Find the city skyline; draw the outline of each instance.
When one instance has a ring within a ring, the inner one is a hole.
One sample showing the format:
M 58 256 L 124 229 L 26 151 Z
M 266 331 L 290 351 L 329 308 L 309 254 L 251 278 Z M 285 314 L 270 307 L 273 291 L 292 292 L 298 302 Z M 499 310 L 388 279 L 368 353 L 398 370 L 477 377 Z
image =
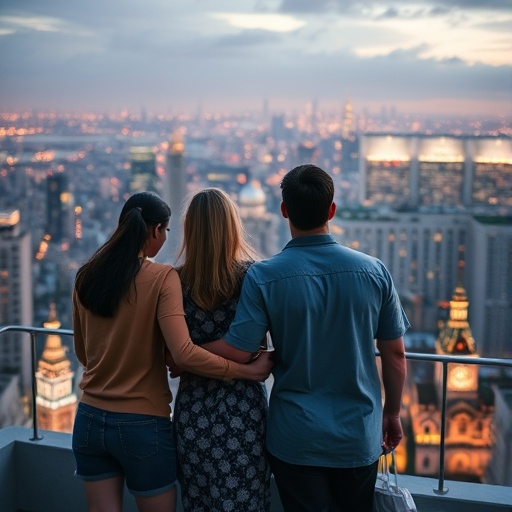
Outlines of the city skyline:
M 335 1 L 257 0 L 240 5 L 232 0 L 169 3 L 155 0 L 141 4 L 133 1 L 104 3 L 94 0 L 85 4 L 71 4 L 58 0 L 41 3 L 30 0 L 21 5 L 0 7 L 0 68 L 3 78 L 0 88 L 2 110 L 42 109 L 112 111 L 128 108 L 133 111 L 231 110 L 260 109 L 266 102 L 272 112 L 303 107 L 306 102 L 316 102 L 320 108 L 340 108 L 343 101 L 350 100 L 357 109 L 379 110 L 383 106 L 413 113 L 512 116 L 512 9 L 508 0 L 476 1 L 471 0 L 403 2 L 399 0 L 368 3 Z

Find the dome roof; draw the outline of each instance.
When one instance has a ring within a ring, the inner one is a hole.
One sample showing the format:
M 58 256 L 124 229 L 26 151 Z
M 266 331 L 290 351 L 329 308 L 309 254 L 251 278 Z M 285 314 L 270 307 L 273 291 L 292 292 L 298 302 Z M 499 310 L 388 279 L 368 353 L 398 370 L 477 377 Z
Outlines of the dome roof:
M 266 196 L 263 190 L 259 181 L 253 180 L 247 184 L 242 187 L 239 194 L 239 207 L 247 207 L 265 205 L 266 201 Z

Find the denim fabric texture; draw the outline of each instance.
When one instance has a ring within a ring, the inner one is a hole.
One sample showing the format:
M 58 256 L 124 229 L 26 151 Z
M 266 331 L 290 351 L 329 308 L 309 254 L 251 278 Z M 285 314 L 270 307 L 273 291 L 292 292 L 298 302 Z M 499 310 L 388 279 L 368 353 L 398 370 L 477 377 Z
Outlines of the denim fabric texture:
M 176 452 L 170 418 L 149 415 L 126 413 L 114 413 L 80 403 L 77 412 L 73 432 L 72 445 L 76 463 L 76 476 L 87 481 L 95 481 L 123 475 L 128 489 L 133 495 L 144 496 L 156 495 L 174 487 L 177 481 Z

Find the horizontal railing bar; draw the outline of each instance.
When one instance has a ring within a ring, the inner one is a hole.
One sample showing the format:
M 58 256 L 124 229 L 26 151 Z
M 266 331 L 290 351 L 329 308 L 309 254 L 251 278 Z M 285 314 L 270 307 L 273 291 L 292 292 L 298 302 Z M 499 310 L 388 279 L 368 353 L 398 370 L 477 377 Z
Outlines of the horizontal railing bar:
M 16 325 L 7 325 L 0 327 L 0 334 L 4 332 L 10 331 L 31 333 L 42 334 L 47 334 L 65 335 L 72 336 L 73 334 L 73 330 L 67 329 L 55 329 L 36 327 Z
M 425 353 L 405 352 L 406 359 L 435 362 L 466 364 L 472 364 L 498 366 L 512 367 L 512 359 L 508 358 L 494 358 L 462 356 L 434 354 Z M 380 356 L 379 352 L 377 350 L 375 355 Z

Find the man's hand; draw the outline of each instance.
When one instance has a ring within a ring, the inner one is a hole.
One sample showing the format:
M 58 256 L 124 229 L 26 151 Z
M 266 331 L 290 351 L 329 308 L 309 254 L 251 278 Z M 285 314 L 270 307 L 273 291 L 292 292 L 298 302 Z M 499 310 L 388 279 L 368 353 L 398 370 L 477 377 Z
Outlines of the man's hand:
M 274 364 L 272 360 L 272 352 L 262 352 L 247 364 L 239 366 L 243 374 L 242 378 L 262 382 L 266 380 L 270 374 Z
M 402 439 L 403 435 L 402 427 L 399 415 L 390 415 L 384 412 L 383 415 L 382 427 L 383 441 L 382 446 L 384 454 L 388 454 L 398 446 Z

